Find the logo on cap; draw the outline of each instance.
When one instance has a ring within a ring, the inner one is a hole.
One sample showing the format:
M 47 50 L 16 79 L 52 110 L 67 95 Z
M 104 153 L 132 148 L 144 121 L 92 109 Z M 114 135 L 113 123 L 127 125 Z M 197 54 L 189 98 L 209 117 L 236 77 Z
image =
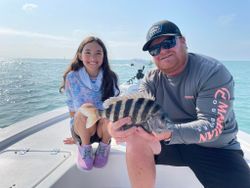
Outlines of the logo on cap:
M 153 37 L 152 36 L 157 34 L 161 32 L 162 30 L 162 25 L 156 25 L 152 27 L 149 32 L 149 38 Z

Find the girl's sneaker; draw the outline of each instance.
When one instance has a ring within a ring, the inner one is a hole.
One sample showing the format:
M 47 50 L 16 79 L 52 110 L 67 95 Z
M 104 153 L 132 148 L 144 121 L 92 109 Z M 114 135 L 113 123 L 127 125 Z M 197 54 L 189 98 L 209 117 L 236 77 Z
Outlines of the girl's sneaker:
M 93 167 L 93 163 L 94 159 L 93 150 L 91 145 L 84 145 L 82 146 L 78 145 L 78 157 L 77 164 L 79 169 L 82 170 L 91 170 Z
M 98 168 L 100 168 L 104 167 L 107 163 L 110 150 L 110 144 L 106 144 L 102 142 L 100 142 L 95 154 L 94 166 Z

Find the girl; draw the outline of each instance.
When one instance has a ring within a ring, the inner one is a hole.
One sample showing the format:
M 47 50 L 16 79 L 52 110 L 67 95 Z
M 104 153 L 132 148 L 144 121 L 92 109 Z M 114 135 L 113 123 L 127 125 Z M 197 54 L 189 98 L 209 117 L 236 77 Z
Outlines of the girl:
M 93 126 L 89 128 L 86 128 L 86 121 L 87 117 L 83 116 L 78 110 L 81 105 L 85 103 L 92 103 L 97 109 L 103 109 L 103 101 L 111 97 L 119 95 L 120 92 L 117 84 L 118 80 L 116 75 L 110 68 L 108 60 L 106 47 L 100 39 L 96 37 L 91 36 L 84 39 L 81 43 L 76 53 L 76 54 L 69 67 L 64 74 L 63 78 L 64 80 L 63 84 L 60 90 L 64 89 L 67 97 L 66 101 L 71 118 L 71 130 L 72 136 L 78 147 L 78 157 L 77 164 L 80 169 L 91 170 L 93 166 L 100 168 L 104 166 L 107 162 L 110 149 L 110 135 L 108 134 L 107 127 L 108 120 L 101 119 Z M 99 145 L 94 155 L 91 144 L 98 141 Z

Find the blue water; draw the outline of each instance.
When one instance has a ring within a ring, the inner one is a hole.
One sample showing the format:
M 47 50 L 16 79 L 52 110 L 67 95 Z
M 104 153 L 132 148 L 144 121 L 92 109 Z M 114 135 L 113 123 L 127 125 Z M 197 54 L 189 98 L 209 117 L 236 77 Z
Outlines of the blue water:
M 0 128 L 8 126 L 14 123 L 53 109 L 64 106 L 65 96 L 59 93 L 59 89 L 62 79 L 62 75 L 69 63 L 69 60 L 59 59 L 0 59 Z M 250 90 L 250 61 L 226 61 L 223 62 L 233 75 L 235 80 L 235 94 L 236 98 L 235 103 L 235 110 L 240 129 L 250 133 L 250 96 L 249 98 Z M 136 74 L 138 68 L 142 68 L 142 64 L 146 65 L 146 71 L 154 66 L 148 62 L 136 60 L 113 60 L 110 62 L 112 68 L 119 76 L 119 82 L 123 83 Z M 134 63 L 134 67 L 130 65 Z

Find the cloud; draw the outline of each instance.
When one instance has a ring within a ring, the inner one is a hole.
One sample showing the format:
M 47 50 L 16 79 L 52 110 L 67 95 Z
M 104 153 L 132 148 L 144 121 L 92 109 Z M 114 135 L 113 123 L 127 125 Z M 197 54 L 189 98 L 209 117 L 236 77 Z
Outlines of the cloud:
M 37 7 L 38 9 L 38 5 L 30 3 L 27 3 L 22 6 L 22 10 L 24 10 L 26 12 L 31 12 L 35 10 Z
M 222 26 L 227 26 L 232 24 L 235 20 L 237 16 L 236 14 L 231 14 L 229 15 L 224 15 L 219 17 L 218 19 L 218 23 Z
M 1 28 L 0 26 L 0 36 L 3 35 L 15 36 L 19 36 L 31 38 L 38 38 L 54 40 L 61 41 L 72 41 L 73 39 L 62 36 L 57 36 L 44 33 L 40 33 L 36 32 L 26 31 L 18 30 L 10 28 Z

